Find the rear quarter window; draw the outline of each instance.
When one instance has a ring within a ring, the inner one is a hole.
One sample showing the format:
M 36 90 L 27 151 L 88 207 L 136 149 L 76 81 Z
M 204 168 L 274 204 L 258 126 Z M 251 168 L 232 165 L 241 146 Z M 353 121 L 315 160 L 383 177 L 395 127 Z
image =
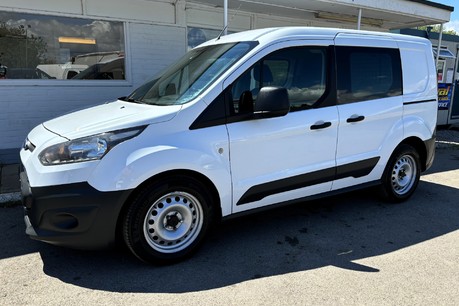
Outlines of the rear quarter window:
M 404 65 L 403 74 L 403 86 L 404 94 L 411 94 L 420 93 L 425 91 L 427 87 L 429 79 L 429 73 L 428 69 L 429 65 L 427 56 L 430 55 L 422 48 L 425 46 L 419 46 L 418 44 L 405 42 L 399 42 L 399 45 L 401 45 L 401 57 L 403 61 L 403 67 Z

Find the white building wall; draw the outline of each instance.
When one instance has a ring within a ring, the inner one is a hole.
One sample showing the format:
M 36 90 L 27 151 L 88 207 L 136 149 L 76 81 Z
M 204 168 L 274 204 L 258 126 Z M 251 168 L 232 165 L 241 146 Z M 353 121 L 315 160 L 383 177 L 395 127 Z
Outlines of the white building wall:
M 160 23 L 175 24 L 175 6 L 172 2 L 176 1 L 156 1 L 134 0 L 125 1 L 119 0 L 82 0 L 83 13 L 88 16 L 101 17 L 120 19 L 126 19 L 140 21 Z
M 229 31 L 235 31 L 233 32 L 270 27 L 293 26 L 312 26 L 325 27 L 330 26 L 330 23 L 322 22 L 315 20 L 291 18 L 282 17 L 270 14 L 261 14 L 249 13 L 241 11 L 231 11 L 230 9 L 228 16 Z M 221 30 L 223 26 L 223 9 L 219 8 L 214 8 L 203 5 L 188 3 L 186 6 L 186 21 L 188 26 L 190 26 Z
M 49 0 L 37 2 L 21 0 L 17 1 L 3 0 L 0 4 L 0 10 L 11 10 L 53 15 L 125 21 L 126 81 L 70 80 L 1 80 L 0 89 L 0 164 L 18 162 L 18 152 L 28 132 L 34 127 L 42 122 L 71 111 L 113 100 L 118 97 L 127 95 L 146 80 L 152 77 L 186 52 L 186 27 L 175 24 L 177 17 L 174 6 L 170 3 L 146 1 L 96 0 Z
M 131 23 L 129 25 L 130 56 L 132 76 L 132 82 L 135 89 L 146 80 L 151 78 L 157 73 L 168 66 L 168 65 L 186 52 L 186 30 L 184 27 L 164 26 L 147 24 Z

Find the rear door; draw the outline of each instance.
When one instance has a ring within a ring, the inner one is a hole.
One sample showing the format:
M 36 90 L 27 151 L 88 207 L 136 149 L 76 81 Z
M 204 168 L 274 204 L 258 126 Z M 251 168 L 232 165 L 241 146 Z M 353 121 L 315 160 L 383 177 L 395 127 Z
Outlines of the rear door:
M 403 133 L 403 127 L 401 123 L 403 111 L 402 90 L 402 79 L 400 55 L 396 42 L 389 38 L 367 35 L 339 34 L 335 40 L 337 79 L 337 98 L 339 117 L 338 139 L 336 160 L 337 164 L 337 177 L 332 189 L 334 190 L 379 179 L 382 173 L 385 164 L 395 146 L 401 141 Z

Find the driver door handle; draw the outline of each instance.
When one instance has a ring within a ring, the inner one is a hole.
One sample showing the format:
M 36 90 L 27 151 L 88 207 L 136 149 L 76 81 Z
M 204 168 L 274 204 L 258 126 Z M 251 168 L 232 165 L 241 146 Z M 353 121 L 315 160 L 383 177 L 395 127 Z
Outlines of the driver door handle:
M 327 128 L 331 126 L 333 124 L 330 122 L 325 122 L 321 121 L 323 122 L 318 122 L 310 127 L 311 130 L 315 130 Z

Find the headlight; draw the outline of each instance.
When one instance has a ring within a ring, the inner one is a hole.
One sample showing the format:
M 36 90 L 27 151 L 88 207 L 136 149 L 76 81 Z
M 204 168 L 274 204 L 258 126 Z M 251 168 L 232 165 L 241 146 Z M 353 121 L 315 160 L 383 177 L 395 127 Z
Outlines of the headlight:
M 104 155 L 110 151 L 113 147 L 122 142 L 138 135 L 144 130 L 145 126 L 115 131 L 100 134 L 73 140 L 63 143 L 51 146 L 43 150 L 39 155 L 39 159 L 42 164 L 46 166 L 88 161 L 101 159 Z

